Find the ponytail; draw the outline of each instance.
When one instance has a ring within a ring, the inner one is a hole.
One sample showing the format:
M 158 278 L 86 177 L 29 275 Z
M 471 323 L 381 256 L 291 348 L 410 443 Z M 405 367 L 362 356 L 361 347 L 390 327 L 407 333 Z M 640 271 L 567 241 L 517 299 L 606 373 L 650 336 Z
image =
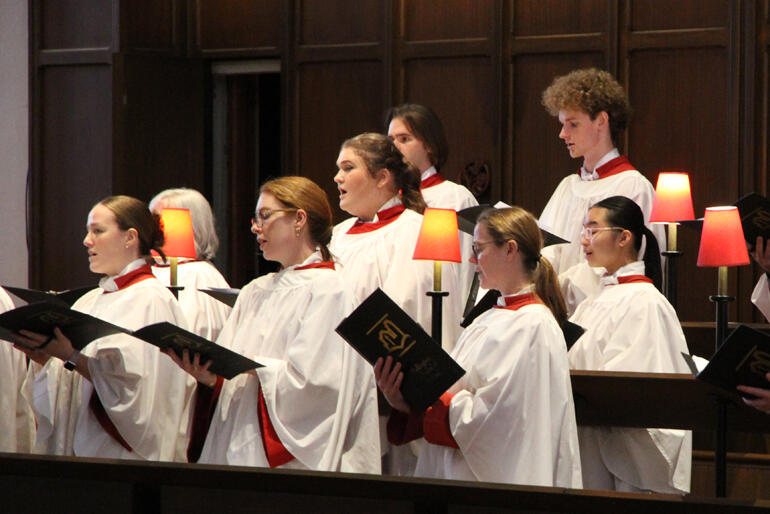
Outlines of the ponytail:
M 548 259 L 541 255 L 537 264 L 533 278 L 536 292 L 543 302 L 551 311 L 560 326 L 568 319 L 567 308 L 561 290 L 557 275 Z
M 662 289 L 662 273 L 659 247 L 656 238 L 649 228 L 644 226 L 642 232 L 646 240 L 645 251 L 642 259 L 645 266 L 645 275 L 651 279 L 658 290 Z

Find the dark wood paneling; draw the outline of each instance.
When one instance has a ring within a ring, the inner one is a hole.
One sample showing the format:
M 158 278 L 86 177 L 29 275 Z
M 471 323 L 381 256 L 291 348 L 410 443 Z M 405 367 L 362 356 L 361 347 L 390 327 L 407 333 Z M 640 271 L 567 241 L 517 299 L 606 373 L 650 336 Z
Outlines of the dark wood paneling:
M 497 2 L 493 0 L 434 0 L 408 1 L 401 0 L 401 11 L 403 15 L 401 22 L 403 39 L 407 41 L 422 41 L 477 38 L 488 39 L 494 32 L 493 28 Z
M 239 55 L 247 56 L 252 55 L 278 54 L 281 41 L 281 15 L 282 3 L 276 0 L 242 1 L 195 0 L 193 17 L 194 33 L 192 47 L 193 53 L 201 53 L 208 55 L 234 56 Z
M 363 132 L 382 132 L 382 117 L 387 106 L 383 102 L 385 83 L 382 63 L 374 61 L 363 62 L 309 63 L 298 66 L 296 77 L 296 109 L 294 114 L 297 138 L 294 145 L 298 166 L 296 170 L 284 170 L 289 174 L 297 174 L 310 178 L 326 190 L 338 221 L 348 216 L 338 209 L 338 194 L 333 179 L 337 169 L 335 163 L 339 153 L 340 146 L 344 140 Z
M 76 67 L 53 67 L 44 70 L 40 76 L 42 119 L 40 154 L 41 158 L 38 179 L 39 202 L 32 211 L 38 222 L 38 230 L 32 234 L 33 240 L 30 254 L 44 263 L 32 286 L 54 289 L 63 289 L 95 283 L 98 277 L 89 272 L 86 251 L 82 244 L 88 211 L 97 202 L 111 193 L 111 106 L 111 69 L 107 66 L 80 66 Z
M 702 0 L 678 2 L 674 4 L 667 0 L 634 0 L 629 2 L 631 11 L 631 17 L 633 21 L 632 30 L 688 29 L 725 26 L 731 0 Z
M 204 98 L 203 63 L 198 60 L 172 58 L 155 55 L 140 55 L 127 54 L 115 56 L 115 139 L 113 188 L 117 193 L 130 195 L 148 201 L 158 192 L 166 188 L 186 186 L 205 192 L 204 151 Z
M 442 171 L 451 181 L 460 182 L 460 176 L 466 165 L 472 161 L 488 163 L 494 177 L 500 175 L 500 160 L 497 156 L 499 115 L 495 79 L 495 70 L 489 57 L 455 59 L 424 59 L 410 60 L 405 63 L 405 101 L 428 105 L 436 112 L 445 127 L 450 150 L 448 160 Z
M 582 0 L 565 2 L 561 0 L 515 0 L 513 10 L 513 21 L 512 32 L 518 36 L 529 36 L 598 33 L 606 30 L 608 11 L 608 0 Z
M 148 51 L 172 53 L 181 53 L 183 46 L 184 35 L 183 33 L 185 9 L 186 5 L 184 0 L 131 0 L 123 4 L 123 20 L 121 26 L 124 43 L 122 51 Z
M 295 14 L 298 26 L 297 33 L 297 41 L 300 46 L 311 45 L 330 45 L 379 42 L 383 40 L 385 31 L 388 27 L 382 22 L 388 2 L 384 0 L 359 0 L 353 3 L 348 0 L 298 0 Z
M 117 3 L 104 1 L 82 0 L 39 0 L 39 13 L 30 13 L 40 18 L 40 48 L 58 49 L 63 48 L 81 48 L 108 47 L 112 45 L 113 37 L 113 8 Z
M 565 176 L 579 169 L 581 161 L 571 159 L 563 143 L 558 137 L 560 126 L 557 119 L 549 115 L 541 103 L 541 95 L 555 77 L 581 67 L 602 66 L 604 55 L 600 53 L 586 52 L 574 54 L 523 55 L 515 57 L 512 67 L 513 101 L 513 175 L 512 190 L 504 191 L 503 198 L 532 211 L 535 215 L 539 215 L 558 184 Z

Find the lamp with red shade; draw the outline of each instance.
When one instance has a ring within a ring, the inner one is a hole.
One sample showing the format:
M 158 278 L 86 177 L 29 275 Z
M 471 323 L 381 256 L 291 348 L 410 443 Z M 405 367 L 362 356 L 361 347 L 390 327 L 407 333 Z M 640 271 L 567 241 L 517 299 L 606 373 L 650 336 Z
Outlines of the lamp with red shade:
M 169 259 L 170 263 L 170 287 L 176 296 L 177 293 L 177 267 L 179 258 L 196 258 L 196 253 L 194 235 L 191 217 L 190 213 L 188 209 L 175 208 L 165 208 L 161 210 L 161 224 L 164 234 L 165 242 L 162 250 Z
M 413 260 L 434 260 L 434 289 L 425 294 L 432 297 L 432 323 L 431 336 L 437 343 L 441 345 L 442 309 L 442 300 L 444 296 L 448 296 L 449 292 L 441 291 L 441 267 L 442 261 L 460 263 L 461 259 L 457 217 L 457 212 L 451 209 L 427 208 L 423 215 L 423 220 L 413 256 Z
M 697 263 L 698 267 L 718 267 L 718 288 L 717 295 L 713 295 L 708 298 L 716 304 L 716 350 L 722 345 L 727 335 L 728 317 L 727 304 L 735 298 L 729 296 L 727 291 L 728 267 L 746 265 L 750 263 L 739 212 L 736 206 L 706 208 Z M 726 462 L 727 404 L 722 400 L 717 402 L 717 425 L 715 433 L 715 473 L 716 495 L 723 498 L 726 494 Z
M 665 288 L 664 293 L 671 304 L 676 308 L 677 286 L 676 259 L 684 253 L 677 250 L 677 222 L 695 219 L 690 187 L 689 174 L 682 172 L 661 172 L 658 177 L 650 218 L 650 223 L 666 223 L 668 228 L 667 250 L 661 253 L 666 257 L 665 266 Z

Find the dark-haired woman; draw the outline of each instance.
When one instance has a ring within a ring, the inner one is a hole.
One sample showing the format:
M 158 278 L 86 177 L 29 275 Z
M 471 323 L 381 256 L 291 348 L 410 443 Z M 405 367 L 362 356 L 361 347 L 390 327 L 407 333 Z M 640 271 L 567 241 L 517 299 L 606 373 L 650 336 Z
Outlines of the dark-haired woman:
M 419 174 L 401 154 L 389 137 L 379 134 L 365 133 L 344 142 L 337 161 L 338 171 L 334 178 L 340 193 L 340 207 L 353 216 L 335 227 L 330 248 L 333 254 L 339 258 L 343 275 L 361 301 L 379 287 L 424 327 L 431 327 L 431 300 L 425 293 L 433 289 L 433 263 L 412 260 L 425 206 L 419 187 Z M 453 347 L 460 330 L 459 326 L 464 300 L 459 281 L 459 266 L 445 263 L 443 267 L 442 289 L 451 293 L 443 305 L 442 345 L 448 352 Z
M 331 236 L 332 216 L 326 195 L 318 185 L 303 177 L 289 176 L 268 181 L 261 187 L 252 228 L 265 259 L 280 263 L 282 270 L 256 278 L 243 288 L 217 342 L 262 364 L 255 372 L 242 374 L 227 382 L 217 377 L 195 360 L 177 361 L 200 382 L 196 403 L 199 407 L 206 387 L 213 388 L 204 405 L 216 404 L 210 424 L 204 419 L 201 427 L 209 430 L 201 447 L 202 437 L 195 437 L 191 443 L 190 460 L 206 463 L 365 473 L 380 473 L 380 459 L 376 391 L 371 367 L 333 330 L 355 306 L 353 295 L 335 268 L 327 247 Z M 200 410 L 196 407 L 195 436 L 198 432 Z
M 610 371 L 689 373 L 681 353 L 689 353 L 676 312 L 655 286 L 660 283 L 660 264 L 656 240 L 644 223 L 642 212 L 638 205 L 626 197 L 616 196 L 601 200 L 589 210 L 582 234 L 583 251 L 590 266 L 603 268 L 607 271 L 601 279 L 602 290 L 579 305 L 571 320 L 587 330 L 569 351 L 571 369 Z M 689 492 L 691 465 L 691 432 L 682 430 L 599 427 L 579 427 L 584 486 L 589 489 L 604 489 L 626 491 L 648 491 L 683 494 Z M 638 260 L 643 239 L 647 245 L 642 260 Z
M 56 328 L 54 337 L 48 341 L 42 335 L 25 332 L 27 346 L 42 346 L 39 350 L 25 352 L 33 359 L 27 380 L 37 423 L 36 452 L 47 454 L 146 460 L 183 460 L 188 435 L 189 409 L 194 383 L 155 347 L 123 334 L 107 336 L 94 340 L 80 351 L 74 349 L 69 340 Z M 162 251 L 163 237 L 157 216 L 153 216 L 144 202 L 126 196 L 108 197 L 94 206 L 88 215 L 86 236 L 83 242 L 87 249 L 91 272 L 103 275 L 98 288 L 87 293 L 74 304 L 72 308 L 131 330 L 164 320 L 185 327 L 186 320 L 173 294 L 152 274 L 150 250 Z
M 415 471 L 416 476 L 448 479 L 577 488 L 582 487 L 576 424 L 565 342 L 558 323 L 567 317 L 556 276 L 548 261 L 540 255 L 542 236 L 533 216 L 520 207 L 484 211 L 475 226 L 472 262 L 478 270 L 482 287 L 500 291 L 502 295 L 497 306 L 480 315 L 463 333 L 451 355 L 467 372 L 436 403 L 424 412 L 414 411 L 405 401 L 399 389 L 403 377 L 399 363 L 392 367 L 390 357 L 374 366 L 378 384 L 394 409 L 388 424 L 388 437 L 393 444 L 402 444 L 413 439 L 424 439 Z

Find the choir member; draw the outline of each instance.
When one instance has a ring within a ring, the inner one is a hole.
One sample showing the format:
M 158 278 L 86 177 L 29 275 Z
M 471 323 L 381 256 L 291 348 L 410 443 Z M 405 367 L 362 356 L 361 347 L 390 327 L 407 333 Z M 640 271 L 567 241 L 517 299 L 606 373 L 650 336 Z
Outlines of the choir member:
M 431 299 L 425 293 L 433 289 L 433 265 L 426 261 L 414 261 L 412 257 L 422 221 L 425 204 L 419 189 L 419 177 L 409 161 L 405 160 L 391 139 L 381 134 L 365 133 L 344 141 L 337 161 L 338 171 L 334 178 L 340 193 L 340 208 L 353 216 L 335 226 L 330 247 L 333 254 L 339 259 L 343 276 L 352 287 L 360 302 L 379 287 L 413 318 L 424 327 L 431 327 Z M 457 264 L 443 263 L 442 289 L 451 293 L 443 302 L 442 333 L 442 346 L 448 350 L 452 348 L 459 334 L 464 298 Z
M 482 287 L 502 292 L 497 306 L 480 315 L 463 333 L 451 356 L 467 371 L 433 406 L 422 412 L 415 412 L 405 401 L 399 389 L 403 376 L 398 362 L 393 366 L 390 358 L 376 362 L 375 371 L 379 386 L 394 410 L 388 423 L 388 438 L 396 445 L 417 438 L 424 438 L 416 469 L 416 476 L 440 478 L 575 488 L 581 488 L 580 457 L 566 346 L 559 322 L 567 317 L 556 276 L 549 262 L 541 256 L 542 236 L 533 216 L 522 208 L 488 209 L 479 218 L 475 228 L 472 262 L 479 273 Z
M 443 125 L 439 118 L 429 107 L 418 104 L 403 104 L 389 110 L 386 117 L 388 135 L 405 158 L 417 168 L 421 175 L 420 189 L 427 207 L 445 208 L 457 211 L 478 205 L 477 200 L 467 188 L 444 178 L 440 171 L 447 160 L 449 150 Z M 467 298 L 473 276 L 473 268 L 468 261 L 472 239 L 471 235 L 460 232 L 462 261 L 460 268 L 463 281 L 462 298 Z
M 621 85 L 607 72 L 592 68 L 576 70 L 566 75 L 557 77 L 542 95 L 542 103 L 552 116 L 557 116 L 562 128 L 558 137 L 563 140 L 571 157 L 584 159 L 581 168 L 562 180 L 544 208 L 539 220 L 543 228 L 569 241 L 569 244 L 548 246 L 544 251 L 562 280 L 568 308 L 571 312 L 586 296 L 599 291 L 598 276 L 590 271 L 583 258 L 580 241 L 581 224 L 589 207 L 605 197 L 621 195 L 631 198 L 641 207 L 648 225 L 654 194 L 654 187 L 617 149 L 622 131 L 626 128 L 631 112 L 628 99 Z M 661 248 L 665 248 L 664 228 L 656 224 L 652 229 Z
M 750 253 L 759 266 L 763 273 L 754 289 L 752 293 L 751 300 L 762 313 L 766 319 L 770 319 L 770 284 L 768 281 L 768 273 L 770 273 L 770 242 L 766 242 L 760 235 L 755 242 L 754 250 Z M 745 403 L 763 412 L 770 414 L 770 383 L 768 384 L 768 389 L 739 385 L 737 389 L 754 397 L 754 398 L 743 397 Z M 766 373 L 766 377 L 769 383 L 770 381 L 770 373 Z
M 38 347 L 35 351 L 24 350 L 32 360 L 27 379 L 37 423 L 36 452 L 49 454 L 144 460 L 182 460 L 188 436 L 189 412 L 194 382 L 154 347 L 125 334 L 110 335 L 94 340 L 80 351 L 75 350 L 67 337 L 57 327 L 52 338 L 24 331 L 24 345 Z M 94 206 L 88 215 L 84 244 L 87 248 L 90 270 L 103 276 L 98 287 L 83 296 L 71 307 L 130 330 L 164 321 L 185 327 L 186 321 L 175 297 L 151 272 L 151 249 L 162 254 L 163 236 L 158 217 L 153 215 L 142 201 L 126 196 L 113 196 L 105 199 Z
M 208 463 L 367 473 L 380 473 L 380 459 L 376 391 L 371 367 L 333 330 L 355 307 L 354 296 L 335 267 L 328 249 L 332 228 L 332 212 L 325 194 L 314 182 L 302 177 L 283 177 L 266 182 L 261 188 L 252 229 L 265 259 L 281 263 L 280 271 L 257 278 L 243 288 L 217 342 L 264 365 L 256 370 L 225 381 L 208 371 L 209 363 L 199 363 L 199 355 L 174 357 L 178 364 L 199 381 L 193 436 L 188 453 L 190 460 Z
M 643 213 L 639 206 L 629 198 L 614 195 L 599 202 L 588 211 L 581 237 L 584 254 L 590 266 L 607 270 L 601 278 L 601 291 L 580 304 L 570 320 L 582 326 L 586 331 L 568 352 L 571 369 L 588 370 L 673 373 L 690 373 L 681 353 L 689 353 L 676 312 L 655 286 L 660 283 L 660 263 L 656 240 L 644 223 Z M 648 491 L 683 494 L 689 492 L 691 468 L 691 432 L 682 430 L 581 426 L 579 430 L 584 487 L 588 489 L 603 489 L 623 491 Z M 638 260 L 643 239 L 646 245 L 642 261 Z
M 0 341 L 0 373 L 3 378 L 0 384 L 0 411 L 4 413 L 0 420 L 0 452 L 18 452 L 27 453 L 31 451 L 35 435 L 34 417 L 29 403 L 22 393 L 22 388 L 27 368 L 27 360 L 23 354 L 14 350 L 9 342 Z M 14 309 L 14 303 L 4 289 L 0 288 L 0 313 Z
M 193 189 L 183 188 L 165 190 L 155 196 L 149 204 L 151 211 L 159 215 L 163 208 L 181 208 L 189 210 L 192 221 L 195 243 L 196 259 L 179 259 L 177 285 L 185 288 L 178 293 L 178 299 L 189 325 L 191 331 L 209 340 L 216 340 L 231 310 L 230 307 L 199 290 L 199 288 L 229 288 L 227 281 L 211 262 L 216 254 L 219 244 L 214 222 L 214 217 L 209 203 L 201 193 Z M 168 263 L 156 262 L 152 269 L 154 275 L 167 285 L 170 285 L 170 275 Z

